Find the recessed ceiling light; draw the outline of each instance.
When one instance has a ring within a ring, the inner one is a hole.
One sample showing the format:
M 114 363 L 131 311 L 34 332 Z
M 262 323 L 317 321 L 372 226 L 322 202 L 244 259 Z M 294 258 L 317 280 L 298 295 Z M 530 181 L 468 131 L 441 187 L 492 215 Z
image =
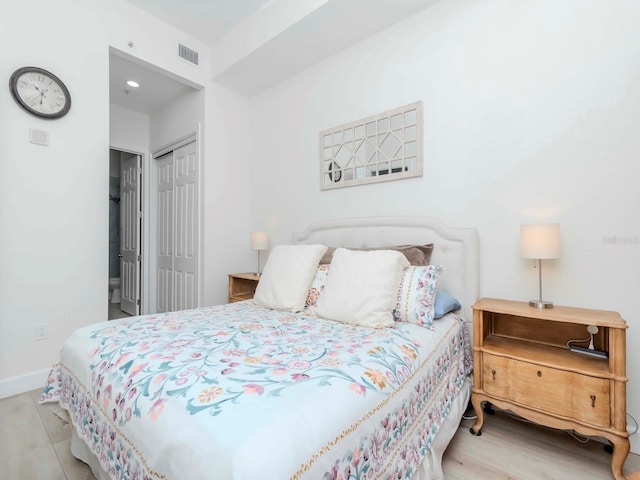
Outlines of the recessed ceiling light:
M 126 82 L 130 87 L 137 88 L 139 87 L 139 83 L 138 83 L 134 81 L 130 80 Z

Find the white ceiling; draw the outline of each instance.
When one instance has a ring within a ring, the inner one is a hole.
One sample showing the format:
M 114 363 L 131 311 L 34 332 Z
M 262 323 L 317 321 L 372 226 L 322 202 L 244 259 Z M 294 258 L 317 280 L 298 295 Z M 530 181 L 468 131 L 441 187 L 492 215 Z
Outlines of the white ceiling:
M 316 2 L 317 7 L 293 23 L 284 26 L 267 40 L 248 49 L 213 76 L 213 80 L 246 96 L 252 96 L 301 71 L 432 5 L 441 0 L 325 0 Z M 196 38 L 215 49 L 215 45 L 224 45 L 234 33 L 242 32 L 247 20 L 270 9 L 285 16 L 290 11 L 285 0 L 127 0 L 133 4 Z M 112 53 L 110 57 L 110 94 L 112 103 L 145 113 L 151 113 L 190 88 L 173 79 L 156 72 L 139 63 L 130 61 Z M 132 89 L 126 86 L 127 79 L 139 79 L 140 89 Z
M 254 13 L 271 0 L 129 0 L 129 2 L 185 32 L 206 44 L 210 45 L 216 42 L 225 34 L 231 30 L 243 20 Z
M 130 61 L 111 52 L 109 59 L 110 95 L 110 103 L 143 113 L 148 114 L 153 113 L 164 105 L 177 97 L 191 88 L 167 76 L 152 70 L 148 66 Z M 137 89 L 127 85 L 127 80 L 132 80 L 141 84 Z
M 313 11 L 284 29 L 215 76 L 215 81 L 248 96 L 254 95 L 370 37 L 434 4 L 440 0 L 327 0 Z

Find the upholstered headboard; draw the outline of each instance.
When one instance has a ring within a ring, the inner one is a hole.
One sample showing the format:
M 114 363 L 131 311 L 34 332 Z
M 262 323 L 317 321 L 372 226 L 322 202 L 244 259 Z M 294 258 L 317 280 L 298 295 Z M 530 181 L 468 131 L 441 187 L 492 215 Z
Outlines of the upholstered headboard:
M 478 297 L 478 240 L 477 231 L 473 228 L 450 228 L 437 218 L 399 216 L 401 217 L 369 217 L 338 219 L 312 223 L 302 232 L 294 233 L 294 243 L 312 244 L 317 243 L 335 247 L 341 246 L 354 248 L 391 246 L 396 245 L 434 243 L 434 248 L 430 263 L 442 265 L 445 269 L 440 279 L 438 288 L 444 290 L 458 298 L 462 306 L 461 313 L 468 321 L 472 321 L 471 307 Z

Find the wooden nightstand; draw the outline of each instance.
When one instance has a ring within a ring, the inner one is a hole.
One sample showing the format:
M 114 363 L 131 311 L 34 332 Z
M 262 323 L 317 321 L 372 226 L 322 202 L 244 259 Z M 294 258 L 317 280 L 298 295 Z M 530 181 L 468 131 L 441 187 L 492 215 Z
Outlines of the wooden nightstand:
M 471 434 L 480 435 L 483 422 L 482 402 L 488 402 L 539 424 L 555 428 L 575 431 L 583 435 L 603 437 L 613 444 L 612 469 L 615 479 L 640 479 L 640 471 L 624 476 L 623 466 L 630 449 L 629 436 L 626 427 L 626 322 L 615 312 L 562 307 L 540 310 L 521 302 L 484 298 L 473 305 L 474 316 L 473 339 L 474 361 L 474 383 L 472 391 L 472 403 L 478 419 L 471 428 Z M 588 325 L 596 325 L 599 330 L 594 339 L 595 349 L 608 353 L 607 359 L 571 352 L 567 346 L 569 340 L 589 338 Z
M 252 299 L 255 293 L 256 288 L 260 278 L 260 276 L 255 273 L 237 273 L 235 274 L 229 274 L 228 295 L 228 299 L 229 303 Z

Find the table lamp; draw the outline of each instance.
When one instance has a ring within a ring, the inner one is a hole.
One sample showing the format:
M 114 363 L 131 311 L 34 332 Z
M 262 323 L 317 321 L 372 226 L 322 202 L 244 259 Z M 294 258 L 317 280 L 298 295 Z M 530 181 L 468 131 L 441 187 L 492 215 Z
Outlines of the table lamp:
M 520 226 L 520 250 L 522 258 L 534 259 L 538 259 L 539 289 L 539 299 L 529 301 L 530 306 L 542 309 L 553 307 L 553 303 L 542 300 L 542 260 L 559 258 L 560 254 L 560 228 L 559 224 L 533 224 Z
M 261 276 L 261 269 L 260 252 L 268 249 L 268 238 L 266 232 L 252 232 L 250 240 L 251 248 L 252 250 L 256 250 L 258 253 L 258 268 L 256 274 Z

